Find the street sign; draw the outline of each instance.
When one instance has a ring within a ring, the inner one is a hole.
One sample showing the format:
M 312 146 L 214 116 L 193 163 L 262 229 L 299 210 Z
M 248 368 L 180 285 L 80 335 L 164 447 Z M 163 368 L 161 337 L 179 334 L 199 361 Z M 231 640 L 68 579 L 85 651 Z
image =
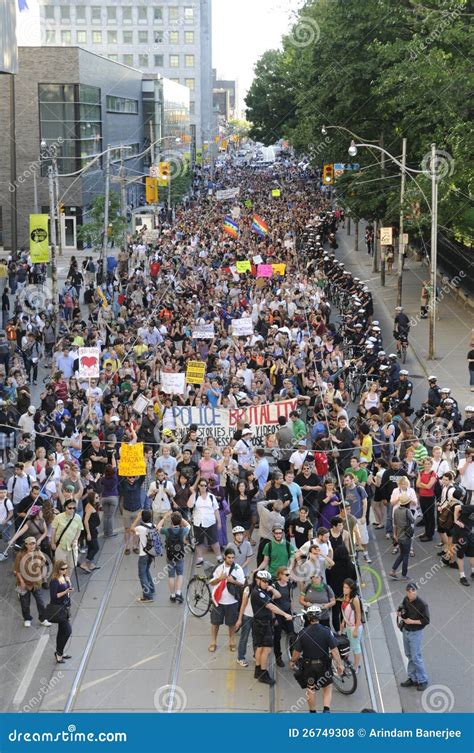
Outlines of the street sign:
M 403 233 L 403 245 L 408 245 L 409 241 L 409 234 L 407 233 Z
M 383 246 L 392 245 L 393 241 L 393 231 L 392 227 L 386 227 L 380 229 L 380 244 Z
M 334 163 L 334 175 L 336 178 L 341 176 L 344 172 L 344 164 L 342 163 Z
M 150 168 L 149 173 L 149 177 L 154 178 L 158 178 L 159 176 L 159 166 L 157 165 L 151 165 Z

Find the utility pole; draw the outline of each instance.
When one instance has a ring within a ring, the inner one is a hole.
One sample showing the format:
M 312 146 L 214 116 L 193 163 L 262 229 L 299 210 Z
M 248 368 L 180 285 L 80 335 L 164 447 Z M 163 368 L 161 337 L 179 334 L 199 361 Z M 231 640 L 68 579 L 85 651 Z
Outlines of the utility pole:
M 406 153 L 407 139 L 403 137 L 402 144 L 402 155 L 401 182 L 400 205 L 399 236 L 398 265 L 397 294 L 397 306 L 402 306 L 403 273 L 404 251 L 403 235 L 404 231 L 404 204 L 405 182 Z
M 109 214 L 110 179 L 110 150 L 107 148 L 105 166 L 105 190 L 104 213 L 104 224 L 103 239 L 101 251 L 101 266 L 104 274 L 107 257 L 108 236 Z
M 52 287 L 53 317 L 55 332 L 58 333 L 58 301 L 57 278 L 56 253 L 56 218 L 57 204 L 55 196 L 54 167 L 55 163 L 53 160 L 53 165 L 48 168 L 48 180 L 50 211 L 50 224 L 51 246 L 51 265 Z
M 58 255 L 62 257 L 62 238 L 64 225 L 63 224 L 63 216 L 60 210 L 59 182 L 58 168 L 56 158 L 53 159 L 54 175 L 55 192 L 56 210 L 56 215 L 58 223 L 57 243 L 58 247 Z
M 431 242 L 431 296 L 429 302 L 429 352 L 428 356 L 430 360 L 434 360 L 436 355 L 435 339 L 436 335 L 436 321 L 437 303 L 436 298 L 437 276 L 437 224 L 438 202 L 438 183 L 436 169 L 436 146 L 433 142 L 431 145 L 431 170 L 432 192 L 432 205 Z
M 379 259 L 378 253 L 379 253 L 377 240 L 378 226 L 378 221 L 374 219 L 374 229 L 373 252 L 373 258 L 372 273 L 378 273 L 379 271 L 378 265 Z
M 10 182 L 14 189 L 11 194 L 11 215 L 10 219 L 11 225 L 11 248 L 12 260 L 16 263 L 18 248 L 18 227 L 17 222 L 18 218 L 17 211 L 17 182 L 16 145 L 16 133 L 15 114 L 16 110 L 15 95 L 15 74 L 10 72 L 10 111 L 9 115 L 10 127 Z
M 124 148 L 122 144 L 120 147 L 120 169 L 119 173 L 120 181 L 120 211 L 122 217 L 126 217 L 126 185 L 125 178 L 124 155 Z M 126 246 L 125 238 L 126 232 L 126 227 L 124 224 L 124 228 L 121 246 L 122 250 L 125 250 Z
M 355 218 L 354 221 L 354 230 L 355 234 L 354 239 L 354 248 L 355 252 L 359 252 L 359 220 Z
M 35 215 L 39 213 L 38 195 L 37 184 L 37 175 L 36 168 L 34 168 L 33 171 L 33 181 L 34 203 L 34 209 Z

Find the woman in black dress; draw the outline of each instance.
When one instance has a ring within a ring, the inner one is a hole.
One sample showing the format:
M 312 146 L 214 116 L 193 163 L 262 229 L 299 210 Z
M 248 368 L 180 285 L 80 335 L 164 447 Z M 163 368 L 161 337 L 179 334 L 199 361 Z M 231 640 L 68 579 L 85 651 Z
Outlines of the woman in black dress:
M 231 521 L 232 527 L 241 526 L 245 529 L 245 536 L 249 539 L 249 533 L 252 521 L 252 500 L 258 490 L 254 487 L 250 488 L 246 481 L 240 480 L 234 488 L 233 485 L 229 491 L 229 497 L 231 516 Z
M 56 662 L 61 664 L 72 657 L 64 654 L 64 649 L 71 635 L 72 630 L 70 623 L 70 607 L 71 603 L 70 596 L 73 590 L 68 573 L 68 564 L 63 560 L 56 560 L 54 564 L 50 585 L 50 603 L 57 607 L 55 621 L 58 625 L 58 631 L 56 641 L 56 649 L 55 654 Z
M 98 537 L 98 529 L 100 525 L 100 516 L 98 511 L 99 505 L 99 498 L 96 492 L 90 490 L 86 496 L 84 502 L 84 506 L 83 523 L 86 536 L 87 550 L 86 558 L 78 568 L 88 574 L 100 568 L 94 564 L 94 560 L 99 550 Z
M 349 553 L 345 545 L 341 544 L 335 548 L 333 555 L 334 564 L 332 568 L 326 570 L 326 577 L 327 583 L 332 589 L 336 598 L 336 603 L 332 608 L 332 621 L 334 631 L 339 632 L 340 628 L 341 607 L 341 603 L 343 595 L 343 584 L 345 579 L 350 578 L 356 581 L 357 577 L 356 570 L 354 565 L 350 558 Z

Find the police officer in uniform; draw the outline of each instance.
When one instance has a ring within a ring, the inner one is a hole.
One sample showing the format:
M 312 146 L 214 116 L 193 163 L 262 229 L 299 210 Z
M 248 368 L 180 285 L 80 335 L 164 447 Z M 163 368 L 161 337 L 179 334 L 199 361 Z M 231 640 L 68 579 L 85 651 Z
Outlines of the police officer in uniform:
M 321 609 L 319 605 L 312 605 L 306 610 L 307 626 L 299 633 L 293 648 L 292 657 L 290 667 L 294 669 L 297 661 L 301 658 L 301 669 L 295 673 L 295 677 L 301 688 L 306 690 L 306 695 L 310 713 L 316 713 L 316 690 L 323 689 L 323 712 L 329 713 L 332 694 L 332 658 L 336 661 L 338 674 L 342 674 L 343 666 L 337 645 L 336 638 L 328 627 L 319 624 Z
M 294 618 L 274 604 L 272 600 L 280 598 L 280 592 L 271 585 L 272 576 L 267 570 L 258 570 L 255 577 L 255 585 L 250 594 L 250 599 L 253 612 L 252 632 L 255 649 L 255 659 L 256 663 L 254 676 L 259 682 L 269 685 L 275 685 L 275 680 L 268 674 L 268 659 L 274 644 L 273 625 L 273 615 L 280 615 L 291 622 Z
M 427 401 L 428 407 L 434 410 L 438 407 L 441 401 L 440 389 L 437 383 L 437 377 L 433 375 L 428 377 L 429 388 Z

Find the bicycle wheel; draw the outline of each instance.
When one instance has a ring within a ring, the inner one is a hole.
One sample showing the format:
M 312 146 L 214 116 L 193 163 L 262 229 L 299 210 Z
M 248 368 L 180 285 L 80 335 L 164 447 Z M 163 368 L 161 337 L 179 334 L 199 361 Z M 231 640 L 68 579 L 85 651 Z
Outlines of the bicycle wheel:
M 210 608 L 211 604 L 211 592 L 208 584 L 205 579 L 199 576 L 195 576 L 189 581 L 186 592 L 186 600 L 188 607 L 193 615 L 200 618 L 206 615 Z
M 402 346 L 402 363 L 405 364 L 406 360 L 407 350 L 407 346 L 408 345 L 404 344 Z
M 333 661 L 333 684 L 340 693 L 344 695 L 350 695 L 354 693 L 357 688 L 357 676 L 352 665 L 344 662 L 344 670 L 342 675 L 338 675 L 335 664 Z

